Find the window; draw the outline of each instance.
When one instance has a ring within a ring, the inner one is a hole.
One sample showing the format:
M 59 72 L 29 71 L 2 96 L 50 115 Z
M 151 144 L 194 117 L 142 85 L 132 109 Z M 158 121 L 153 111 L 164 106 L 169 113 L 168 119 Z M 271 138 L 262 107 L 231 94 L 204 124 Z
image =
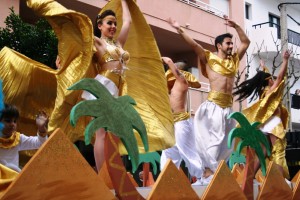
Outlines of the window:
M 274 27 L 279 28 L 280 24 L 280 18 L 279 17 L 269 13 L 269 17 L 270 27 Z
M 250 8 L 252 8 L 251 4 L 247 3 L 245 5 L 245 18 L 249 20 L 251 20 L 252 16 L 252 11 L 251 13 L 252 9 Z

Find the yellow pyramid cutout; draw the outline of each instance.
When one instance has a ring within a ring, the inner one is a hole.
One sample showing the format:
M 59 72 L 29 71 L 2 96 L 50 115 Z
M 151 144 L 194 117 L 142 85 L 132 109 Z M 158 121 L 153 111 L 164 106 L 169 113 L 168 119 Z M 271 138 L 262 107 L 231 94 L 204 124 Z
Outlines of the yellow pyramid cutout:
M 299 170 L 296 175 L 295 175 L 291 181 L 291 182 L 296 183 L 300 176 L 300 170 Z
M 95 172 L 81 155 L 79 151 L 74 146 L 63 132 L 59 129 L 57 129 L 31 159 L 23 169 L 17 178 L 9 187 L 0 200 L 28 200 L 51 199 L 67 200 L 74 199 L 87 199 L 91 200 L 108 199 L 116 199 L 99 176 Z
M 243 171 L 243 167 L 242 169 L 241 166 L 237 163 L 235 164 L 234 165 L 231 171 L 231 172 L 235 179 L 237 179 Z
M 147 200 L 167 200 L 165 199 L 180 200 L 184 199 L 187 200 L 196 200 L 200 198 L 198 196 L 191 186 L 191 184 L 188 180 L 184 173 L 180 170 L 178 170 L 171 160 L 168 160 L 164 168 L 153 186 L 153 188 L 148 196 Z
M 271 200 L 269 199 L 276 200 L 291 200 L 292 198 L 292 191 L 288 185 L 287 184 L 282 174 L 278 169 L 278 167 L 275 163 L 271 161 L 268 166 L 267 173 L 265 180 L 262 184 L 260 194 L 259 192 L 257 200 Z
M 255 177 L 255 178 L 259 183 L 263 183 L 265 180 L 265 176 L 263 176 L 261 169 L 259 169 L 256 174 Z
M 219 165 L 217 170 L 216 171 L 212 180 L 206 189 L 203 195 L 202 196 L 202 200 L 223 199 L 245 200 L 246 200 L 246 198 L 242 190 L 231 173 L 229 168 L 227 166 L 223 160 L 222 160 Z
M 298 172 L 294 178 L 293 178 L 292 182 L 294 183 L 293 196 L 292 200 L 299 200 L 300 198 L 300 171 L 298 171 Z

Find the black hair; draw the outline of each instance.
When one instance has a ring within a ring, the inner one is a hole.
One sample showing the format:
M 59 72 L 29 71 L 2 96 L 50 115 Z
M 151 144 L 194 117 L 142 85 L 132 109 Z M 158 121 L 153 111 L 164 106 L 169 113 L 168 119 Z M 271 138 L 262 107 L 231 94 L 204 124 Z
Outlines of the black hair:
M 116 15 L 114 11 L 110 10 L 106 10 L 103 12 L 99 15 L 98 14 L 95 22 L 94 31 L 94 35 L 98 37 L 101 37 L 101 32 L 98 27 L 99 22 L 101 25 L 103 22 L 102 20 L 107 16 L 112 16 L 116 17 Z
M 19 112 L 16 106 L 8 104 L 5 103 L 5 107 L 4 108 L 1 112 L 0 121 L 1 121 L 5 118 L 13 119 L 12 118 L 18 119 L 19 117 Z
M 231 38 L 232 40 L 233 35 L 230 33 L 227 33 L 220 35 L 215 38 L 215 47 L 218 52 L 218 49 L 217 44 L 221 44 L 221 46 L 225 38 Z
M 263 71 L 258 71 L 256 75 L 254 77 L 243 82 L 241 84 L 234 88 L 235 90 L 233 93 L 233 95 L 239 95 L 237 101 L 239 101 L 243 100 L 252 95 L 251 99 L 250 97 L 250 102 L 255 99 L 262 94 L 262 93 L 266 86 L 268 86 L 269 80 L 269 78 L 272 78 L 270 74 Z

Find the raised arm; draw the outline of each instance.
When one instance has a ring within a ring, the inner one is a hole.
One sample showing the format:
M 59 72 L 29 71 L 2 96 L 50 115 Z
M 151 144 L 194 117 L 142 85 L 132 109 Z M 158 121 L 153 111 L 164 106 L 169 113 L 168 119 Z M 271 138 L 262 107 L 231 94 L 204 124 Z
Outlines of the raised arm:
M 121 45 L 123 47 L 127 39 L 131 22 L 131 17 L 127 2 L 126 0 L 121 0 L 123 16 L 122 17 L 122 27 L 120 33 L 118 37 L 118 41 Z
M 284 78 L 287 70 L 289 57 L 290 57 L 290 54 L 288 50 L 286 50 L 283 54 L 283 61 L 281 65 L 280 70 L 278 74 L 277 79 L 273 82 L 275 83 L 271 86 L 270 91 L 272 91 L 276 88 L 278 87 L 278 86 Z
M 192 47 L 192 48 L 200 59 L 202 64 L 204 64 L 204 67 L 207 62 L 205 55 L 205 53 L 204 48 L 193 39 L 187 34 L 185 32 L 180 26 L 178 22 L 175 20 L 171 18 L 168 18 L 167 20 L 170 25 L 177 30 L 177 31 L 183 38 L 188 44 L 188 45 Z
M 228 16 L 224 16 L 225 22 L 226 20 L 225 24 L 231 27 L 235 28 L 235 30 L 236 30 L 241 42 L 240 46 L 238 48 L 237 52 L 239 56 L 239 59 L 243 59 L 242 58 L 246 52 L 246 51 L 250 44 L 250 41 L 243 29 L 235 22 L 227 17 Z
M 176 79 L 177 80 L 181 81 L 182 82 L 186 82 L 186 80 L 179 70 L 178 70 L 176 66 L 172 60 L 173 59 L 171 59 L 167 57 L 162 57 L 163 62 L 167 64 L 169 68 L 172 72 L 172 73 Z

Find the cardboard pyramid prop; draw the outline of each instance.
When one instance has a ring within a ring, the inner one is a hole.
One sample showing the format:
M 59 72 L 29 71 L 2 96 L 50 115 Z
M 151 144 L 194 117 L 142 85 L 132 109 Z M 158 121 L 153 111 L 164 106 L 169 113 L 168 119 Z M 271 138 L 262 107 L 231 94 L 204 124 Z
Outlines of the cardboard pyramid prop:
M 273 162 L 271 161 L 268 166 L 266 178 L 261 187 L 261 190 L 259 194 L 257 200 L 268 200 L 272 199 L 273 200 L 291 200 L 292 198 L 292 191 L 291 189 L 286 182 L 284 178 L 278 169 L 277 165 Z
M 298 171 L 298 172 L 292 180 L 293 184 L 294 182 L 293 191 L 293 196 L 292 200 L 296 200 L 300 199 L 300 171 Z
M 91 200 L 95 199 L 116 199 L 112 193 L 107 187 L 103 181 L 95 172 L 81 155 L 79 151 L 74 146 L 63 132 L 59 129 L 56 129 L 49 138 L 31 159 L 23 169 L 17 178 L 9 187 L 0 200 L 26 200 L 49 199 L 69 200 L 70 199 L 87 199 Z
M 236 178 L 240 175 L 238 174 L 241 174 L 242 170 L 243 172 L 244 166 L 239 164 L 240 163 L 235 163 L 231 171 L 232 175 Z
M 242 190 L 231 173 L 230 169 L 229 169 L 225 163 L 226 162 L 222 160 L 219 165 L 215 173 L 213 178 L 210 183 L 207 187 L 204 193 L 201 198 L 202 200 L 221 199 L 229 199 L 242 200 L 246 200 L 246 196 L 244 194 Z
M 296 175 L 295 175 L 291 181 L 291 182 L 296 183 L 300 176 L 300 170 L 299 170 Z
M 200 198 L 198 196 L 191 186 L 191 184 L 188 180 L 184 173 L 183 174 L 182 170 L 178 170 L 171 160 L 168 160 L 164 168 L 161 172 L 154 185 L 147 199 L 150 200 L 164 200 L 166 199 L 179 200 L 183 199 L 188 200 L 196 200 Z

